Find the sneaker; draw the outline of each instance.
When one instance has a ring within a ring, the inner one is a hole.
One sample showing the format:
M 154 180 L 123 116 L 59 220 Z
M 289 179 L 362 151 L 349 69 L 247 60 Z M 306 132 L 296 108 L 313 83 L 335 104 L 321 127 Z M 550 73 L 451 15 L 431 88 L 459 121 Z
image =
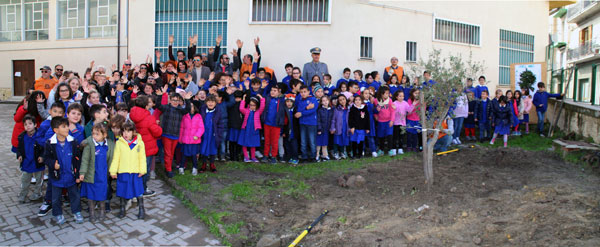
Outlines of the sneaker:
M 151 171 L 150 174 L 150 178 L 152 179 L 156 179 L 156 175 L 155 171 Z
M 321 156 L 321 159 L 323 162 L 328 161 L 331 159 L 327 156 L 323 156 L 322 158 Z
M 32 184 L 36 184 L 37 181 L 35 177 L 32 177 L 30 183 Z
M 259 163 L 259 160 L 257 158 L 253 158 L 251 161 L 254 163 Z
M 545 135 L 544 134 L 540 134 L 540 137 L 545 137 Z
M 44 201 L 37 215 L 41 217 L 47 215 L 50 211 L 52 208 L 51 204 L 47 203 L 49 202 Z
M 342 152 L 341 159 L 346 159 L 347 158 L 347 154 L 344 152 L 343 154 Z
M 395 149 L 391 149 L 390 151 L 389 149 L 388 155 L 392 157 L 396 155 L 396 150 Z
M 195 176 L 199 173 L 198 172 L 197 168 L 193 168 L 192 171 L 192 175 Z
M 167 172 L 167 177 L 169 178 L 173 178 L 174 177 L 174 173 L 172 171 L 168 171 L 170 172 Z
M 384 154 L 385 153 L 381 150 L 377 151 L 377 153 L 378 156 L 383 156 Z
M 125 209 L 126 211 L 131 208 L 132 204 L 132 200 L 130 199 L 131 200 L 127 200 L 125 207 Z
M 340 158 L 338 154 L 336 153 L 334 154 L 333 155 L 333 156 L 335 160 L 339 160 Z
M 496 139 L 492 139 L 489 144 L 492 145 L 494 144 L 495 140 Z
M 372 157 L 378 157 L 378 156 L 377 152 L 372 152 Z
M 294 165 L 296 165 L 300 162 L 297 160 L 293 159 L 292 158 L 289 162 Z
M 252 160 L 248 158 L 244 158 L 244 162 L 247 163 L 253 162 L 252 161 Z
M 47 174 L 44 174 L 43 179 L 45 181 L 47 181 L 49 177 L 48 176 Z
M 462 142 L 460 140 L 458 136 L 456 139 L 457 144 L 462 144 Z
M 156 193 L 156 192 L 152 190 L 148 189 L 145 189 L 147 190 L 143 193 L 143 197 L 151 197 L 157 194 Z
M 61 225 L 65 223 L 66 221 L 65 217 L 62 215 L 59 215 L 55 216 L 55 218 L 56 224 Z
M 179 168 L 179 175 L 184 175 L 185 173 L 184 168 Z
M 458 144 L 456 138 L 454 139 L 452 139 L 451 144 L 456 144 L 454 145 Z
M 264 157 L 264 156 L 260 151 L 256 150 L 255 155 L 258 159 L 259 157 L 259 159 Z
M 399 148 L 401 149 L 397 149 L 397 154 L 399 155 L 404 154 L 403 149 Z
M 81 212 L 78 212 L 74 214 L 74 216 L 76 223 L 81 224 L 82 224 L 84 220 L 83 219 L 83 215 L 82 217 Z
M 277 159 L 273 157 L 270 159 L 270 163 L 273 164 L 277 164 Z
M 321 162 L 321 160 L 319 156 L 316 157 L 316 162 Z
M 507 148 L 507 144 L 508 143 L 504 142 L 504 148 Z

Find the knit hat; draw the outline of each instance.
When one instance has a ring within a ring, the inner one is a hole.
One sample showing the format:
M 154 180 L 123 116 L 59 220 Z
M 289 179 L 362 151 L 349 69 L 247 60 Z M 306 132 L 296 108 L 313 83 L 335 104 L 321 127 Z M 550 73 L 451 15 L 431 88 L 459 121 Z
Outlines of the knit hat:
M 286 94 L 285 97 L 286 102 L 288 100 L 295 101 L 295 97 L 297 97 L 293 94 Z
M 319 91 L 317 90 L 323 89 L 321 85 L 319 84 L 315 85 L 315 86 L 313 90 L 313 93 Z

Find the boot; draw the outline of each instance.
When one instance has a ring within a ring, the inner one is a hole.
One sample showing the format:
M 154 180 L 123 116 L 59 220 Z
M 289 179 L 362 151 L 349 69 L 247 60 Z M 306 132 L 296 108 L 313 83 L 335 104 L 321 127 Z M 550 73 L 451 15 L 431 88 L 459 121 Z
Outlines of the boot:
M 200 173 L 204 173 L 207 169 L 207 165 L 205 161 L 203 161 L 202 164 L 200 171 Z
M 89 221 L 92 223 L 94 223 L 96 222 L 95 207 L 96 202 L 92 200 L 88 200 L 89 217 Z
M 216 167 L 214 163 L 211 163 L 210 166 L 211 172 L 216 173 L 217 172 Z
M 100 210 L 98 220 L 99 222 L 103 222 L 105 218 L 105 212 L 106 204 L 102 202 L 99 202 L 100 208 Z
M 119 218 L 124 218 L 126 214 L 126 208 L 125 210 L 126 203 L 126 199 L 122 198 L 119 198 L 120 203 L 119 207 L 120 205 L 120 211 L 118 215 Z
M 145 217 L 145 212 L 143 200 L 143 197 L 138 197 L 138 204 L 139 210 L 138 219 L 144 219 Z

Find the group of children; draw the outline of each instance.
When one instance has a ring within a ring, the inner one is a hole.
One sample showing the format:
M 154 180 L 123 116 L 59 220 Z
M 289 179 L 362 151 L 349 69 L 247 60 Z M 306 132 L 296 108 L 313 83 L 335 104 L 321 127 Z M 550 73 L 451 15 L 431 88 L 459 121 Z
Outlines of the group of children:
M 19 106 L 14 118 L 13 146 L 23 172 L 19 201 L 26 202 L 31 180 L 35 180 L 33 201 L 42 197 L 43 171 L 50 177 L 39 215 L 44 215 L 51 209 L 57 223 L 64 223 L 61 198 L 69 202 L 76 221 L 82 223 L 80 197 L 87 198 L 90 221 L 102 220 L 110 209 L 110 201 L 114 192 L 120 201 L 119 217 L 125 217 L 127 200 L 136 198 L 139 206 L 138 218 L 143 219 L 145 214 L 143 197 L 154 195 L 146 184 L 154 173 L 155 161 L 163 162 L 167 177 L 174 177 L 174 167 L 183 175 L 189 157 L 193 176 L 206 171 L 217 172 L 215 160 L 296 164 L 334 159 L 359 159 L 365 156 L 395 155 L 421 151 L 419 94 L 422 86 L 433 85 L 429 72 L 424 73 L 425 82 L 416 81 L 411 84 L 407 75 L 390 74 L 388 82 L 380 82 L 377 71 L 363 75 L 361 70 L 354 71 L 354 79 L 350 79 L 350 69 L 345 69 L 343 78 L 334 84 L 331 75 L 325 73 L 322 83 L 317 75 L 308 83 L 294 72 L 300 68 L 286 65 L 288 76 L 279 82 L 263 69 L 257 69 L 255 62 L 251 72 L 245 72 L 236 83 L 231 75 L 220 73 L 213 77 L 213 81 L 196 87 L 196 92 L 188 90 L 193 83 L 187 75 L 175 79 L 138 70 L 125 71 L 136 80 L 129 80 L 119 71 L 108 81 L 96 80 L 87 74 L 82 78 L 72 76 L 54 86 L 54 95 L 49 96 L 34 90 Z M 479 140 L 494 143 L 498 136 L 502 136 L 506 147 L 508 134 L 520 135 L 521 126 L 525 125 L 525 133 L 529 132 L 529 112 L 534 105 L 542 122 L 548 97 L 557 97 L 544 92 L 544 83 L 538 83 L 539 90 L 532 99 L 528 89 L 513 92 L 497 90 L 494 99 L 490 99 L 484 76 L 480 76 L 478 86 L 474 87 L 470 79 L 447 119 L 438 149 L 445 150 L 450 143 L 459 144 L 464 122 L 466 140 L 475 141 L 475 127 L 479 128 Z M 53 97 L 54 103 L 48 105 L 47 97 Z M 112 181 L 116 181 L 116 191 L 113 191 Z

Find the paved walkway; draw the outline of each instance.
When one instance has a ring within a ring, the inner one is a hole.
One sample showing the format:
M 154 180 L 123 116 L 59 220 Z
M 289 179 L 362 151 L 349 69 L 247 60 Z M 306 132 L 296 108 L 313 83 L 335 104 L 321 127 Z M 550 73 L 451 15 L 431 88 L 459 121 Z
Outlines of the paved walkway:
M 62 208 L 68 222 L 61 226 L 56 225 L 51 218 L 51 213 L 43 217 L 38 217 L 37 213 L 42 202 L 29 202 L 22 204 L 18 202 L 17 195 L 19 191 L 21 173 L 14 155 L 10 150 L 10 141 L 14 123 L 13 114 L 16 108 L 15 104 L 0 104 L 0 153 L 0 245 L 56 245 L 125 245 L 129 246 L 152 245 L 219 245 L 220 242 L 209 233 L 207 227 L 194 217 L 182 203 L 170 193 L 169 189 L 161 180 L 153 180 L 149 182 L 149 186 L 156 191 L 158 195 L 146 199 L 146 220 L 137 220 L 137 207 L 129 209 L 126 218 L 122 219 L 116 218 L 118 200 L 113 198 L 113 212 L 107 215 L 107 219 L 102 223 L 90 223 L 87 219 L 86 205 L 81 204 L 85 209 L 81 211 L 86 221 L 82 224 L 76 224 L 68 207 Z

